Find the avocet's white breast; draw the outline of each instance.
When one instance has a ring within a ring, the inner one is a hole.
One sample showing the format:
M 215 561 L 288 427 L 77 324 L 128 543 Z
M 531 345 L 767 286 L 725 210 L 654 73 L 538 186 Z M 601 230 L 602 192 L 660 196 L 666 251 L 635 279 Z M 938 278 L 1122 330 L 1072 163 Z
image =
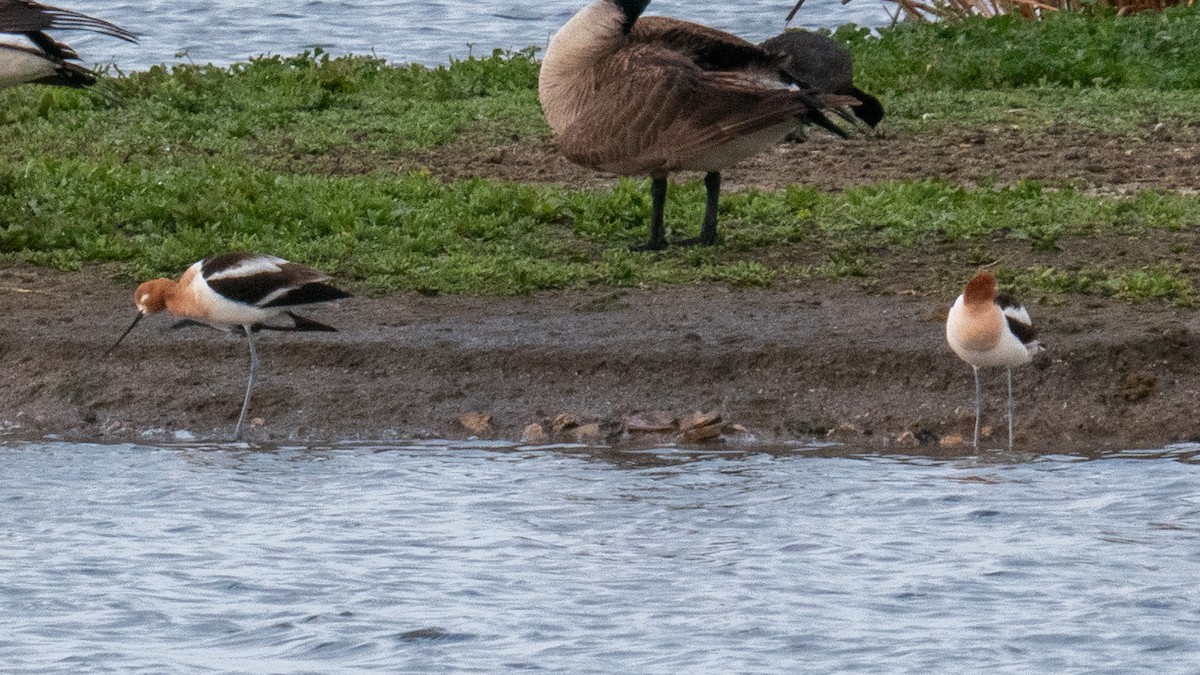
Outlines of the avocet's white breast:
M 195 270 L 189 288 L 198 305 L 203 308 L 204 315 L 200 320 L 215 326 L 225 328 L 258 324 L 282 313 L 284 309 L 278 308 L 265 309 L 227 298 L 214 290 L 200 272 L 200 262 L 189 268 L 189 273 Z M 250 259 L 232 268 L 210 275 L 213 280 L 249 276 L 256 274 L 279 271 L 279 265 L 287 261 L 269 256 L 263 256 Z
M 6 47 L 0 44 L 0 89 L 51 76 L 57 72 L 55 64 L 51 61 L 27 50 L 14 47 Z
M 1037 352 L 1029 349 L 1009 328 L 1005 316 L 998 305 L 992 304 L 984 311 L 972 311 L 965 305 L 964 296 L 960 295 L 951 308 L 947 319 L 946 336 L 949 346 L 962 360 L 975 367 L 1015 366 L 1028 363 Z M 1025 322 L 1029 324 L 1027 311 L 1020 307 Z

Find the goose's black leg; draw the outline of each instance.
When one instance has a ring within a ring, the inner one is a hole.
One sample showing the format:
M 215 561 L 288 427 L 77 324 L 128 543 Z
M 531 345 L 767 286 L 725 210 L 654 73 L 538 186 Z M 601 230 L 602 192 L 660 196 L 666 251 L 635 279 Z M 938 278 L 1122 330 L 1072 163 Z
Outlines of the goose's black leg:
M 651 188 L 652 210 L 649 241 L 645 244 L 631 247 L 632 251 L 663 250 L 667 245 L 665 237 L 664 215 L 663 215 L 667 191 L 667 177 L 652 177 Z
M 683 240 L 675 243 L 682 246 L 701 245 L 715 245 L 717 241 L 717 217 L 721 178 L 720 172 L 713 171 L 707 173 L 705 177 L 706 197 L 706 207 L 705 216 L 699 237 Z

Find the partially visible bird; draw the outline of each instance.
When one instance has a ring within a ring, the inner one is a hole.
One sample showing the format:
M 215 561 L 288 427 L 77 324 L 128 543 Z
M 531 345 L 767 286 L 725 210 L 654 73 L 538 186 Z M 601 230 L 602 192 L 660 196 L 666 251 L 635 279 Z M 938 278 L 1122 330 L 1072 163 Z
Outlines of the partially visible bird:
M 870 127 L 875 128 L 884 117 L 884 109 L 878 98 L 856 87 L 853 81 L 853 57 L 847 49 L 829 37 L 809 31 L 791 29 L 763 42 L 760 46 L 769 51 L 786 55 L 784 68 L 794 80 L 804 83 L 822 93 L 844 95 L 858 100 L 858 105 L 851 106 L 851 112 Z
M 327 283 L 332 277 L 314 269 L 273 256 L 244 253 L 228 253 L 196 262 L 185 271 L 178 282 L 165 278 L 144 282 L 136 288 L 134 299 L 139 312 L 130 326 L 104 355 L 111 353 L 145 316 L 166 310 L 185 320 L 180 324 L 199 323 L 230 332 L 245 332 L 251 355 L 250 372 L 240 416 L 234 434 L 234 440 L 240 437 L 258 367 L 258 358 L 252 335 L 258 330 L 334 332 L 335 328 L 298 315 L 286 308 L 295 306 L 329 301 L 350 297 L 348 293 Z M 266 322 L 281 316 L 289 317 L 291 325 L 273 325 Z
M 823 97 L 810 87 L 798 86 L 782 67 L 782 57 L 731 34 L 690 22 L 662 17 L 639 18 L 650 0 L 597 0 L 574 15 L 551 39 L 541 66 L 538 91 L 544 114 L 566 159 L 589 168 L 623 175 L 651 177 L 652 210 L 649 241 L 639 248 L 657 250 L 667 246 L 663 216 L 669 173 L 688 170 L 704 171 L 707 196 L 705 216 L 699 237 L 679 244 L 716 244 L 721 170 L 778 143 L 798 124 L 815 124 L 842 136 L 846 135 L 823 114 L 821 109 L 853 102 L 845 97 Z
M 137 42 L 134 34 L 109 22 L 73 11 L 40 4 L 29 0 L 0 0 L 0 33 L 20 34 L 27 38 L 33 46 L 0 43 L 0 89 L 23 83 L 33 83 L 82 88 L 95 83 L 96 77 L 90 70 L 69 61 L 79 60 L 79 56 L 68 46 L 55 40 L 43 31 L 50 29 L 88 30 L 132 42 Z
M 1008 407 L 1009 449 L 1013 448 L 1013 422 L 1012 367 L 1030 362 L 1033 357 L 1044 350 L 1037 338 L 1037 334 L 1027 310 L 1010 295 L 997 293 L 996 277 L 986 270 L 980 270 L 966 285 L 963 293 L 956 300 L 949 311 L 946 327 L 946 337 L 950 347 L 961 359 L 972 366 L 975 378 L 976 408 L 974 435 L 974 447 L 978 448 L 982 401 L 979 368 L 1005 366 L 1008 373 Z

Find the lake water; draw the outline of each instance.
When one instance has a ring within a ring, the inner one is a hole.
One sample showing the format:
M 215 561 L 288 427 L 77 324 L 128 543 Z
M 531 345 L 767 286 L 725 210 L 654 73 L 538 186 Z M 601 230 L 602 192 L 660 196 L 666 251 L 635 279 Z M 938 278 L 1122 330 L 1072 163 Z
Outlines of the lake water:
M 1096 457 L 995 455 L 953 459 L 871 455 L 804 446 L 727 452 L 431 443 L 321 448 L 162 447 L 6 441 L 0 445 L 0 661 L 6 671 L 222 672 L 445 671 L 552 670 L 574 672 L 1195 672 L 1200 654 L 1200 445 Z
M 547 0 L 535 3 L 504 0 L 493 2 L 382 0 L 265 0 L 249 3 L 238 0 L 179 1 L 175 0 L 57 0 L 51 3 L 107 19 L 143 36 L 137 46 L 106 37 L 76 32 L 54 33 L 74 47 L 88 64 L 113 62 L 126 71 L 140 70 L 156 64 L 190 61 L 225 65 L 261 54 L 293 55 L 318 46 L 335 55 L 373 53 L 392 62 L 447 63 L 450 57 L 464 58 L 470 53 L 488 55 L 496 48 L 513 49 L 545 45 L 551 34 L 590 0 Z M 655 0 L 646 12 L 699 21 L 759 42 L 782 31 L 791 0 L 720 3 L 679 0 Z M 850 22 L 874 26 L 888 23 L 888 6 L 879 0 L 854 0 L 844 5 L 838 0 L 808 0 L 791 25 L 803 27 L 833 27 Z

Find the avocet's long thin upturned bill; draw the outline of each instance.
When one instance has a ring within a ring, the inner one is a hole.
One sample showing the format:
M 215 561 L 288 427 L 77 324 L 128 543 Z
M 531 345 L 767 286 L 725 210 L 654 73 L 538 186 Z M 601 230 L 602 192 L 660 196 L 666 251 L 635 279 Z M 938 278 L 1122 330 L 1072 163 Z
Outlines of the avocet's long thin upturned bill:
M 33 83 L 81 88 L 95 83 L 96 77 L 91 71 L 70 61 L 79 60 L 79 56 L 68 46 L 55 40 L 43 31 L 51 29 L 91 31 L 132 42 L 137 42 L 134 34 L 109 22 L 70 10 L 44 5 L 28 0 L 0 0 L 0 33 L 21 34 L 31 42 L 31 46 L 7 44 L 0 44 L 0 89 L 23 83 Z
M 538 93 L 544 114 L 566 159 L 589 168 L 621 175 L 651 177 L 652 214 L 649 239 L 644 249 L 660 249 L 666 246 L 663 214 L 669 173 L 684 170 L 706 171 L 707 210 L 699 237 L 680 244 L 716 244 L 720 171 L 781 141 L 799 123 L 820 126 L 845 136 L 821 111 L 826 107 L 857 104 L 851 97 L 827 96 L 794 81 L 782 67 L 783 57 L 728 33 L 687 21 L 655 16 L 640 18 L 650 0 L 597 0 L 573 16 L 551 39 L 541 66 Z
M 949 312 L 946 328 L 946 336 L 951 349 L 963 360 L 972 366 L 975 378 L 976 408 L 974 435 L 974 446 L 978 449 L 981 407 L 980 367 L 1005 366 L 1008 374 L 1008 407 L 1009 449 L 1013 448 L 1013 422 L 1012 367 L 1030 362 L 1034 356 L 1044 350 L 1038 339 L 1027 310 L 1010 295 L 997 293 L 996 277 L 986 270 L 980 270 L 966 285 L 963 293 L 957 298 Z
M 251 355 L 250 372 L 242 407 L 234 435 L 235 440 L 240 437 L 258 367 L 258 359 L 253 338 L 254 331 L 260 330 L 333 332 L 335 328 L 298 315 L 287 308 L 345 298 L 351 295 L 327 283 L 331 277 L 314 269 L 273 256 L 242 253 L 230 253 L 195 262 L 177 281 L 161 278 L 140 284 L 133 295 L 139 312 L 133 322 L 106 354 L 111 353 L 145 315 L 166 311 L 189 322 L 197 322 L 230 332 L 245 332 Z M 284 316 L 291 320 L 291 325 L 268 324 L 272 320 Z

